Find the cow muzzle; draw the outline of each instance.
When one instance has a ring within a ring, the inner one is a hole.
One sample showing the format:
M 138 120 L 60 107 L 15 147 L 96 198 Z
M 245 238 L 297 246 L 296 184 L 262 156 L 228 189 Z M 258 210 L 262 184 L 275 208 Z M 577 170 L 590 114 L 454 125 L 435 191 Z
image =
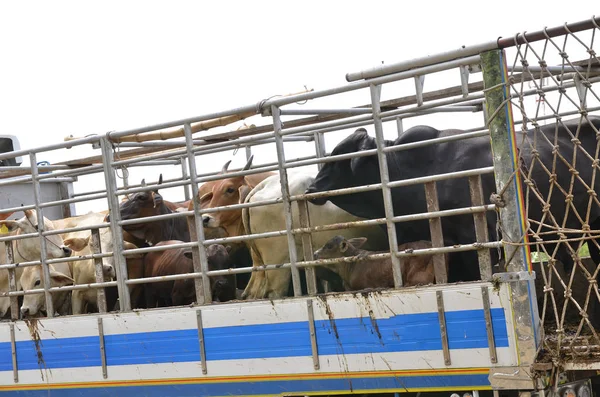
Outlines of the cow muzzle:
M 309 202 L 315 205 L 323 205 L 328 201 L 328 197 L 318 197 L 314 198 L 308 199 Z M 305 191 L 305 195 L 306 194 L 318 193 L 317 189 L 312 185 L 308 187 L 309 188 Z
M 202 219 L 203 221 L 203 226 L 206 227 L 210 227 L 212 228 L 220 226 L 216 223 L 218 223 L 215 218 L 209 215 L 203 215 Z

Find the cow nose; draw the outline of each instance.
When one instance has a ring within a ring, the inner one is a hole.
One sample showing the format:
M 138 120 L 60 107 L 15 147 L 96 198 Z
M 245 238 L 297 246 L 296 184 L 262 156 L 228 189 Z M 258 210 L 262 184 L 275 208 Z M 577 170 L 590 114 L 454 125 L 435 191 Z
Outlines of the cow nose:
M 63 246 L 61 247 L 63 251 L 67 257 L 71 255 L 72 251 L 69 247 Z
M 21 316 L 24 317 L 28 316 L 29 312 L 29 308 L 25 307 L 21 307 L 20 312 L 21 312 Z
M 228 286 L 226 285 L 228 284 L 227 280 L 223 279 L 217 279 L 215 282 L 215 286 L 223 288 L 222 287 Z

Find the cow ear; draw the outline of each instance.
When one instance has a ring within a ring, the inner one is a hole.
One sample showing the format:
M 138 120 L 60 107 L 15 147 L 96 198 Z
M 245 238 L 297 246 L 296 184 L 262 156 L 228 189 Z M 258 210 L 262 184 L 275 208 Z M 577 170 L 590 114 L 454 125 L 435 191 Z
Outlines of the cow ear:
M 346 240 L 345 240 L 340 243 L 339 248 L 340 252 L 344 253 L 348 248 L 348 244 Z
M 70 277 L 60 272 L 53 270 L 50 273 L 51 280 L 60 285 L 66 285 L 73 284 L 74 280 Z
M 64 245 L 65 245 L 70 248 L 74 251 L 81 251 L 86 247 L 88 246 L 91 235 L 86 238 L 71 238 L 64 240 Z
M 367 238 L 363 237 L 356 237 L 358 238 L 354 238 L 347 240 L 347 242 L 357 249 L 361 247 L 367 242 Z
M 17 231 L 20 227 L 20 223 L 18 221 L 10 220 L 3 220 L 5 221 L 0 221 L 0 225 L 5 225 L 7 228 L 9 232 L 13 232 Z
M 252 188 L 246 184 L 244 184 L 240 186 L 238 190 L 239 192 L 239 202 L 240 204 L 244 203 L 249 193 L 251 192 Z
M 123 246 L 125 250 L 135 249 L 139 248 L 136 245 L 127 241 L 123 241 Z M 126 257 L 126 260 L 132 258 L 130 259 L 141 258 L 145 255 L 142 253 L 139 254 L 129 255 Z

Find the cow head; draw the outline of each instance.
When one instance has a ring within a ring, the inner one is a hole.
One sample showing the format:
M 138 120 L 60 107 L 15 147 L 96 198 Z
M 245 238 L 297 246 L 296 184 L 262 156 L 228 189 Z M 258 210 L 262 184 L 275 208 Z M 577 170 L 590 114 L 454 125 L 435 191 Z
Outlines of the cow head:
M 28 267 L 24 269 L 20 279 L 21 286 L 24 292 L 35 289 L 44 289 L 44 279 L 41 266 Z M 40 314 L 46 310 L 46 303 L 44 293 L 25 295 L 23 299 L 23 303 L 20 310 L 23 317 L 36 316 Z M 51 283 L 51 287 L 59 287 L 73 284 L 74 280 L 70 276 L 58 271 L 50 264 L 49 269 Z M 58 293 L 53 293 L 52 296 L 55 306 L 57 306 L 58 297 Z
M 0 221 L 0 225 L 4 224 L 10 232 L 17 234 L 23 234 L 36 233 L 38 229 L 37 211 L 33 210 L 24 210 L 25 216 L 18 220 L 8 220 Z M 19 261 L 32 261 L 39 260 L 41 255 L 40 242 L 39 237 L 34 237 L 20 240 L 17 240 L 13 243 L 15 259 L 20 258 Z M 50 235 L 43 238 L 46 240 L 46 257 L 49 259 L 67 257 L 71 255 L 71 249 L 65 245 L 60 235 Z M 44 230 L 48 231 L 56 229 L 51 221 L 44 217 Z
M 346 239 L 342 236 L 339 235 L 332 238 L 313 254 L 316 259 L 331 259 L 356 255 L 356 250 L 363 246 L 366 242 L 368 238 L 361 237 Z
M 305 193 L 317 193 L 326 191 L 372 184 L 380 182 L 379 168 L 376 154 L 325 163 L 313 182 L 307 189 Z M 369 218 L 368 214 L 363 209 L 372 198 L 373 192 L 362 192 L 338 196 L 314 198 L 309 201 L 316 205 L 322 205 L 329 201 L 354 215 Z M 331 156 L 353 153 L 376 148 L 375 140 L 367 134 L 366 129 L 360 128 L 337 145 L 332 152 Z M 379 198 L 381 201 L 381 192 L 375 191 Z
M 235 276 L 225 276 L 222 275 L 210 277 L 210 283 L 213 300 L 219 302 L 225 302 L 236 298 L 236 287 Z M 209 271 L 224 270 L 229 267 L 229 253 L 232 248 L 217 244 L 211 244 L 206 249 Z M 179 305 L 192 303 L 195 299 L 195 288 L 193 279 L 179 280 L 174 282 L 172 297 L 174 304 Z M 184 254 L 188 259 L 192 259 L 191 249 L 185 250 Z
M 63 242 L 70 248 L 78 255 L 86 255 L 92 253 L 91 239 L 91 235 L 86 238 L 78 238 L 76 237 L 67 239 Z M 114 268 L 112 264 L 112 257 L 108 257 L 106 258 L 102 258 L 102 265 L 104 281 L 110 281 L 116 277 Z M 111 242 L 111 248 L 104 247 L 104 252 L 112 251 L 112 244 L 112 240 L 108 240 Z M 101 233 L 106 234 L 109 230 L 108 228 L 104 228 Z
M 243 176 L 239 176 L 213 181 L 207 182 L 199 187 L 198 200 L 202 209 L 212 208 L 237 204 L 243 201 L 251 189 L 248 182 L 247 178 Z M 226 229 L 238 224 L 242 210 L 227 210 L 203 215 L 203 222 L 204 226 L 209 228 L 222 227 Z M 247 170 L 251 167 L 253 156 L 251 156 L 242 170 Z M 222 168 L 220 174 L 226 174 L 230 161 L 228 161 Z M 228 230 L 229 234 L 235 235 L 238 230 Z M 190 203 L 189 210 L 193 210 L 193 203 Z
M 119 208 L 122 221 L 123 220 L 135 219 L 157 215 L 164 213 L 164 208 L 163 197 L 158 193 L 158 189 L 155 190 L 139 192 L 129 195 L 122 200 Z M 141 240 L 145 240 L 145 234 L 146 224 L 125 225 L 123 229 L 137 239 Z M 158 185 L 162 184 L 162 174 L 159 175 Z M 142 187 L 147 186 L 144 178 L 141 183 Z M 107 216 L 105 220 L 110 221 L 110 216 Z

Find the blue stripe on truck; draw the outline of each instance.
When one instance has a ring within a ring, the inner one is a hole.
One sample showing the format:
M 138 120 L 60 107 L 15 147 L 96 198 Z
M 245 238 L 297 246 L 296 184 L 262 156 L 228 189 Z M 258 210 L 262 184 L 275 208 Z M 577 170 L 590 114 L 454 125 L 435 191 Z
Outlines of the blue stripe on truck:
M 408 352 L 442 349 L 438 313 L 396 315 L 386 319 L 372 319 L 368 317 L 316 321 L 318 355 Z M 207 360 L 229 360 L 308 356 L 312 355 L 307 321 L 212 328 L 204 329 L 205 345 Z M 105 335 L 107 365 L 125 365 L 200 361 L 197 329 Z M 101 365 L 99 341 L 98 337 L 42 339 L 40 348 L 43 360 L 39 360 L 33 341 L 20 341 L 16 343 L 19 370 L 46 368 L 88 367 Z M 483 310 L 445 312 L 450 349 L 488 348 L 488 343 Z M 506 319 L 502 308 L 495 308 L 491 310 L 496 348 L 509 347 Z M 12 371 L 11 344 L 3 341 L 0 345 L 0 371 Z

